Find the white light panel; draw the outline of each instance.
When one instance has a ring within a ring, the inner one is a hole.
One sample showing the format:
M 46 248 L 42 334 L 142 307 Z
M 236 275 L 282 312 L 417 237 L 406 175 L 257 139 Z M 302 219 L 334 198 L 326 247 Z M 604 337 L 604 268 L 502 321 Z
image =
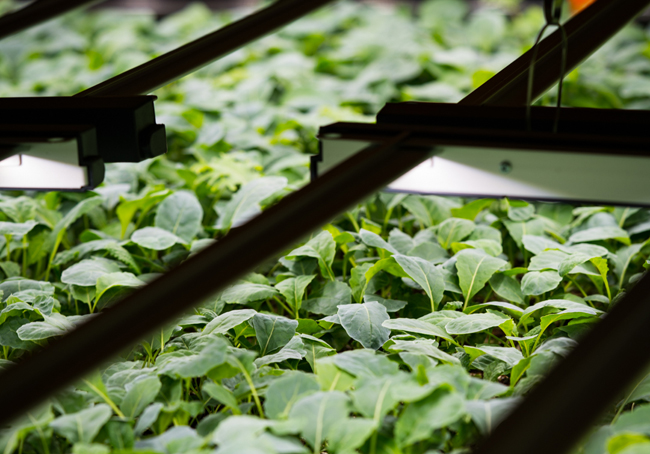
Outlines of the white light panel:
M 71 139 L 54 142 L 44 142 L 24 144 L 30 147 L 28 151 L 8 158 L 0 162 L 0 188 L 7 189 L 47 189 L 60 190 L 81 189 L 89 185 L 89 168 L 79 165 L 79 154 L 77 140 Z
M 388 188 L 395 191 L 427 194 L 524 198 L 584 202 L 596 201 L 603 203 L 630 205 L 650 205 L 650 186 L 648 180 L 650 173 L 650 157 L 594 153 L 585 153 L 446 146 L 437 148 L 435 156 L 422 163 L 390 184 Z M 323 161 L 319 165 L 319 175 L 370 144 L 366 142 L 343 140 L 323 140 Z

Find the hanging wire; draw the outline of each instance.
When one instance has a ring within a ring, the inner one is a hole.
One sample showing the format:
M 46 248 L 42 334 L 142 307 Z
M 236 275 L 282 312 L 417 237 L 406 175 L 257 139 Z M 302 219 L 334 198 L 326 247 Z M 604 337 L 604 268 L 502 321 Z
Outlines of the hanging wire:
M 528 79 L 526 109 L 526 123 L 527 131 L 532 131 L 532 121 L 531 117 L 532 95 L 535 65 L 537 58 L 539 43 L 544 34 L 549 26 L 554 25 L 560 29 L 562 36 L 562 53 L 556 110 L 553 127 L 553 133 L 557 133 L 561 108 L 563 86 L 566 70 L 566 63 L 568 51 L 568 39 L 564 25 L 560 22 L 563 0 L 545 0 L 544 5 L 544 10 L 546 22 L 539 33 L 533 46 L 531 58 L 529 66 Z

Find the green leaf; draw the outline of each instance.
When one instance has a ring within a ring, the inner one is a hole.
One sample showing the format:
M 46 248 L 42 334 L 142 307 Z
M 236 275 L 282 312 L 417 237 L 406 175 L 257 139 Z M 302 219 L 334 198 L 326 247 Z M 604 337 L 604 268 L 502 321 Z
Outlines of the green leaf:
M 285 257 L 288 259 L 293 259 L 297 257 L 308 257 L 317 258 L 323 277 L 334 280 L 334 275 L 331 267 L 336 250 L 336 244 L 330 232 L 326 231 L 322 231 L 303 246 L 293 250 Z
M 141 209 L 141 217 L 145 215 L 151 209 L 172 193 L 167 190 L 162 191 L 154 191 L 150 192 L 144 197 L 134 200 L 122 200 L 115 210 L 121 225 L 121 238 L 124 238 L 129 226 L 137 211 Z
M 385 355 L 381 354 L 369 349 L 361 349 L 347 351 L 337 354 L 332 358 L 337 367 L 352 375 L 357 377 L 366 376 L 371 376 L 380 377 L 388 375 L 394 375 L 398 373 L 399 369 L 398 364 L 392 361 Z
M 32 220 L 29 220 L 23 223 L 0 222 L 0 235 L 23 236 L 30 232 L 38 223 Z
M 66 438 L 71 443 L 76 443 L 80 442 L 87 443 L 91 443 L 100 430 L 108 421 L 113 414 L 111 408 L 105 404 L 99 404 L 76 413 L 60 416 L 50 423 L 50 427 L 58 434 Z
M 350 393 L 355 407 L 363 416 L 374 419 L 378 422 L 383 420 L 384 416 L 401 402 L 410 402 L 419 400 L 431 393 L 432 388 L 428 386 L 420 386 L 413 376 L 400 371 L 398 374 L 378 377 L 370 376 L 363 376 L 357 379 L 355 383 L 355 389 Z
M 423 197 L 423 196 L 410 195 L 402 201 L 402 205 L 414 215 L 420 222 L 423 226 L 428 227 L 438 224 L 451 216 L 451 209 L 443 198 L 434 196 Z
M 508 262 L 488 255 L 485 252 L 473 249 L 466 249 L 459 252 L 456 256 L 456 266 L 458 273 L 459 283 L 465 298 L 465 307 L 473 296 L 480 291 L 494 274 Z
M 342 326 L 351 338 L 358 341 L 366 348 L 377 350 L 388 340 L 390 334 L 390 330 L 382 326 L 382 323 L 389 318 L 386 308 L 373 300 L 362 304 L 354 304 L 339 306 L 338 311 L 338 315 Z
M 473 221 L 480 212 L 491 205 L 496 199 L 479 199 L 468 203 L 460 208 L 452 208 L 451 213 L 453 217 L 465 219 Z
M 485 400 L 502 395 L 509 391 L 509 387 L 498 382 L 493 382 L 486 380 L 471 377 L 466 397 L 470 400 Z
M 613 239 L 623 243 L 624 244 L 629 246 L 631 244 L 629 234 L 623 229 L 613 226 L 598 226 L 577 232 L 570 236 L 569 241 L 573 243 L 581 243 L 585 242 L 606 240 Z
M 564 277 L 571 272 L 578 266 L 590 260 L 592 256 L 580 253 L 575 253 L 571 254 L 560 263 L 557 269 L 558 273 L 561 277 Z
M 267 364 L 280 363 L 284 361 L 292 359 L 299 360 L 303 358 L 307 353 L 307 352 L 300 336 L 294 336 L 290 341 L 275 354 L 269 354 L 255 360 L 254 364 L 259 368 Z
M 464 315 L 461 317 L 450 321 L 445 328 L 449 334 L 459 335 L 480 332 L 498 326 L 511 319 L 504 315 L 503 316 L 499 316 L 493 313 L 488 312 L 486 313 L 479 313 Z
M 83 200 L 76 205 L 60 220 L 54 226 L 50 235 L 50 241 L 53 246 L 56 238 L 63 234 L 69 226 L 82 216 L 86 214 L 98 206 L 102 204 L 102 198 L 98 196 L 96 197 L 91 197 Z
M 445 282 L 442 272 L 436 266 L 425 260 L 417 257 L 411 257 L 400 255 L 394 255 L 396 261 L 409 276 L 412 279 L 421 286 L 429 298 L 433 312 L 442 299 L 445 288 Z
M 483 303 L 471 306 L 466 309 L 466 313 L 470 314 L 482 308 L 487 307 L 496 307 L 507 313 L 513 317 L 520 318 L 523 312 L 523 310 L 519 307 L 510 303 L 503 302 L 497 301 L 490 301 L 492 302 Z
M 609 271 L 607 260 L 601 257 L 595 257 L 589 261 L 598 269 L 601 278 L 606 290 L 608 299 L 611 301 L 612 297 L 608 283 L 607 274 Z
M 279 293 L 276 289 L 269 285 L 248 283 L 241 283 L 233 286 L 227 289 L 222 293 L 221 298 L 224 301 L 229 304 L 246 304 L 250 302 L 271 298 Z
M 126 393 L 120 405 L 120 408 L 126 417 L 135 418 L 141 414 L 147 406 L 153 402 L 162 386 L 158 377 L 145 377 L 125 385 Z
M 19 329 L 30 324 L 29 320 L 21 317 L 11 317 L 0 325 L 0 345 L 17 349 L 27 350 L 37 345 L 32 342 L 21 339 L 18 334 Z
M 387 312 L 397 312 L 405 307 L 408 303 L 405 301 L 389 299 L 383 298 L 377 295 L 366 294 L 363 298 L 364 302 L 372 301 L 376 301 L 382 305 L 386 308 Z
M 359 232 L 359 236 L 362 242 L 368 246 L 373 247 L 378 249 L 382 249 L 391 253 L 394 254 L 398 253 L 398 251 L 381 237 L 375 233 L 368 231 L 362 228 Z
M 225 387 L 211 381 L 205 381 L 202 388 L 203 393 L 207 394 L 208 396 L 229 408 L 230 408 L 234 415 L 240 415 L 241 411 L 239 408 L 237 400 L 233 393 Z
M 315 337 L 304 334 L 300 334 L 306 353 L 305 358 L 313 370 L 315 371 L 315 364 L 318 359 L 333 355 L 337 352 L 328 344 L 324 341 Z
M 351 304 L 352 298 L 352 293 L 350 287 L 345 283 L 338 281 L 331 281 L 324 285 L 321 290 L 315 293 L 307 300 L 303 301 L 302 306 L 306 311 L 316 314 L 333 315 L 338 312 L 338 306 Z
M 201 221 L 203 217 L 203 210 L 196 196 L 192 193 L 184 191 L 180 191 L 174 193 L 163 200 L 158 207 L 155 219 L 155 226 L 171 233 L 180 238 L 187 243 L 191 242 L 201 229 Z
M 416 246 L 415 241 L 407 234 L 396 228 L 390 231 L 388 243 L 400 254 L 408 255 L 408 252 Z
M 208 343 L 198 352 L 187 350 L 180 350 L 162 354 L 156 360 L 157 371 L 159 375 L 168 375 L 172 377 L 186 378 L 199 377 L 205 375 L 212 369 L 226 362 L 228 344 L 222 339 L 214 337 L 209 339 Z
M 528 235 L 541 236 L 544 232 L 544 222 L 539 218 L 534 218 L 527 221 L 520 221 L 504 220 L 503 223 L 506 227 L 510 235 L 520 249 L 522 246 L 524 236 Z
M 294 404 L 303 397 L 319 391 L 320 386 L 314 375 L 299 372 L 287 374 L 271 383 L 267 390 L 264 405 L 264 409 L 267 416 L 272 419 L 286 419 Z
M 288 183 L 287 179 L 283 177 L 273 177 L 269 176 L 256 179 L 242 186 L 235 194 L 229 202 L 225 205 L 221 211 L 216 228 L 226 232 L 232 228 L 240 226 L 261 213 L 262 209 L 262 202 L 285 188 Z
M 531 252 L 536 255 L 542 252 L 547 249 L 557 249 L 561 248 L 560 243 L 544 237 L 530 234 L 527 234 L 522 237 L 522 242 L 525 249 Z
M 445 427 L 457 421 L 466 414 L 464 399 L 457 393 L 450 393 L 440 389 L 421 401 L 409 404 L 403 412 L 395 426 L 395 436 L 400 447 L 408 446 L 431 437 L 434 430 Z
M 348 421 L 349 403 L 348 397 L 344 393 L 337 391 L 319 392 L 300 398 L 291 408 L 289 414 L 289 420 L 293 422 L 295 428 L 299 431 L 306 442 L 313 447 L 315 452 L 319 452 L 324 441 L 337 438 L 340 421 Z
M 65 283 L 84 287 L 95 286 L 98 278 L 106 274 L 120 272 L 119 266 L 113 261 L 100 258 L 95 258 L 87 260 L 83 260 L 67 269 L 62 274 L 61 281 Z
M 522 293 L 526 295 L 540 295 L 550 291 L 558 287 L 558 285 L 562 282 L 562 278 L 556 271 L 551 270 L 547 271 L 533 271 L 525 274 L 522 279 L 521 288 Z
M 261 437 L 267 428 L 273 425 L 273 422 L 248 415 L 235 415 L 227 418 L 219 424 L 217 428 L 212 435 L 212 441 L 219 446 L 219 451 L 229 453 L 242 452 L 248 454 L 260 454 L 267 451 L 263 451 L 258 448 L 261 441 Z M 187 446 L 180 443 L 178 445 L 179 451 L 175 454 L 179 454 L 187 450 Z
M 476 400 L 466 402 L 466 408 L 474 423 L 483 436 L 489 435 L 500 422 L 521 402 L 521 398 L 503 398 L 505 399 L 485 400 Z
M 464 349 L 473 359 L 484 354 L 504 362 L 512 368 L 524 358 L 521 352 L 515 348 L 509 347 L 501 347 L 481 345 L 482 346 L 470 346 L 466 345 Z
M 257 313 L 248 323 L 254 328 L 261 356 L 273 353 L 279 350 L 287 344 L 293 337 L 296 331 L 298 325 L 298 321 L 287 319 L 286 317 Z
M 500 243 L 496 241 L 488 239 L 481 239 L 477 240 L 470 240 L 458 243 L 452 243 L 451 247 L 453 252 L 456 253 L 460 250 L 470 248 L 481 249 L 490 255 L 494 257 L 498 256 L 503 253 L 502 247 Z
M 231 329 L 245 322 L 254 316 L 257 312 L 252 309 L 243 309 L 241 310 L 233 310 L 220 315 L 209 322 L 202 331 L 203 335 L 212 334 L 225 334 Z
M 446 353 L 439 349 L 434 345 L 435 341 L 423 339 L 419 339 L 414 341 L 408 341 L 398 340 L 394 339 L 391 339 L 394 343 L 388 348 L 393 351 L 399 352 L 400 351 L 404 351 L 412 353 L 417 353 L 425 355 L 448 364 L 456 365 L 460 365 L 460 360 L 457 358 Z
M 290 307 L 294 309 L 294 313 L 298 313 L 301 308 L 304 294 L 307 287 L 316 276 L 317 275 L 303 275 L 293 278 L 288 278 L 278 283 L 275 287 L 285 298 Z
M 514 278 L 501 273 L 497 273 L 490 278 L 489 283 L 494 292 L 501 297 L 509 301 L 519 304 L 524 304 L 524 296 L 521 290 L 520 283 Z
M 607 454 L 643 454 L 650 451 L 650 438 L 644 435 L 635 433 L 623 433 L 612 436 L 607 442 Z
M 475 228 L 475 224 L 470 220 L 458 218 L 449 218 L 441 223 L 438 229 L 438 240 L 441 246 L 445 249 L 450 249 L 452 244 L 453 243 L 461 241 L 470 235 Z
M 100 309 L 109 304 L 120 299 L 137 287 L 144 285 L 144 282 L 131 273 L 121 272 L 102 275 L 97 279 L 96 290 L 96 307 Z
M 377 423 L 373 420 L 361 418 L 349 418 L 336 421 L 331 429 L 331 434 L 328 438 L 328 450 L 335 454 L 350 454 L 358 452 L 358 448 L 360 448 L 377 428 Z
M 448 252 L 438 244 L 430 241 L 425 241 L 410 249 L 407 255 L 421 258 L 434 264 L 439 264 L 445 262 L 449 257 Z
M 168 231 L 158 227 L 145 227 L 145 228 L 138 230 L 132 234 L 131 239 L 132 242 L 144 248 L 160 251 L 165 250 L 176 244 L 186 244 L 183 239 Z
M 512 201 L 506 199 L 508 203 L 507 213 L 509 218 L 513 221 L 526 221 L 530 219 L 535 213 L 535 206 L 523 201 Z
M 614 265 L 614 270 L 619 279 L 619 287 L 622 288 L 624 284 L 627 271 L 630 264 L 646 243 L 638 243 L 623 247 L 617 250 L 615 254 L 610 255 Z
M 354 380 L 354 376 L 346 372 L 335 365 L 334 360 L 335 356 L 323 356 L 315 361 L 314 368 L 315 373 L 322 390 L 333 390 L 344 391 L 348 390 L 353 386 Z
M 50 316 L 44 316 L 44 322 L 34 322 L 21 326 L 16 332 L 22 341 L 36 341 L 64 334 L 74 326 L 70 319 L 73 317 L 66 317 L 58 313 L 54 313 Z
M 549 300 L 543 301 L 527 308 L 523 313 L 520 320 L 520 323 L 524 324 L 531 315 L 536 312 L 551 307 L 549 308 L 583 311 L 592 315 L 597 315 L 602 313 L 602 311 L 595 309 L 583 304 L 568 300 L 558 299 L 553 299 Z
M 449 341 L 455 343 L 453 338 L 445 329 L 426 321 L 414 319 L 402 318 L 397 319 L 390 319 L 383 322 L 383 326 L 388 329 L 413 333 L 423 334 L 441 338 Z

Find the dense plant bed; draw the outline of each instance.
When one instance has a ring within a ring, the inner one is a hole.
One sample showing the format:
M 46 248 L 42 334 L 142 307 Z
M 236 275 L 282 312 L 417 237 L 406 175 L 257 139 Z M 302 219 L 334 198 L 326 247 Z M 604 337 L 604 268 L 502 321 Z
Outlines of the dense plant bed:
M 84 379 L 0 433 L 0 450 L 6 453 L 208 453 L 383 453 L 466 452 L 530 391 L 645 271 L 650 216 L 646 209 L 536 204 L 510 200 L 474 200 L 381 193 L 329 223 L 294 247 L 121 355 L 120 359 Z M 387 10 L 344 3 L 302 21 L 160 91 L 157 108 L 169 131 L 170 154 L 152 161 L 109 166 L 105 185 L 91 193 L 1 194 L 0 369 L 5 368 L 224 235 L 308 180 L 308 152 L 315 150 L 314 128 L 337 119 L 372 120 L 372 115 L 388 100 L 410 99 L 456 101 L 529 46 L 543 19 L 539 8 L 530 8 L 510 23 L 496 10 L 477 11 L 468 16 L 463 1 L 425 1 L 417 19 L 405 10 Z M 159 23 L 147 16 L 75 15 L 0 43 L 0 92 L 3 96 L 70 94 L 228 20 L 196 5 Z M 610 107 L 646 107 L 648 42 L 642 29 L 628 28 L 567 80 L 567 105 Z M 650 389 L 645 380 L 605 414 L 602 425 L 583 445 L 589 454 L 646 452 L 650 443 Z

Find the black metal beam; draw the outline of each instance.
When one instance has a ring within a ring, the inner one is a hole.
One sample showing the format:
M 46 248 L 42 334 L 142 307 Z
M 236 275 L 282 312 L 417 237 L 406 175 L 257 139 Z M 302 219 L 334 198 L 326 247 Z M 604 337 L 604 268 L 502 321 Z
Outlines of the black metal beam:
M 278 0 L 270 6 L 170 52 L 125 72 L 77 94 L 76 96 L 126 96 L 152 93 L 156 89 L 199 69 L 217 59 L 228 54 L 249 43 L 333 1 L 329 0 Z
M 1 39 L 29 28 L 82 6 L 97 3 L 104 0 L 37 0 L 22 8 L 14 12 L 6 14 L 0 18 L 0 39 Z
M 566 67 L 567 73 L 576 67 L 646 8 L 650 4 L 649 0 L 598 0 L 569 20 L 564 26 L 568 40 L 568 47 Z M 497 105 L 522 105 L 526 104 L 530 62 L 533 51 L 529 50 L 462 100 L 460 104 L 480 105 L 484 104 Z M 556 30 L 539 44 L 534 71 L 533 99 L 539 97 L 559 81 L 562 52 L 562 34 L 560 30 Z

